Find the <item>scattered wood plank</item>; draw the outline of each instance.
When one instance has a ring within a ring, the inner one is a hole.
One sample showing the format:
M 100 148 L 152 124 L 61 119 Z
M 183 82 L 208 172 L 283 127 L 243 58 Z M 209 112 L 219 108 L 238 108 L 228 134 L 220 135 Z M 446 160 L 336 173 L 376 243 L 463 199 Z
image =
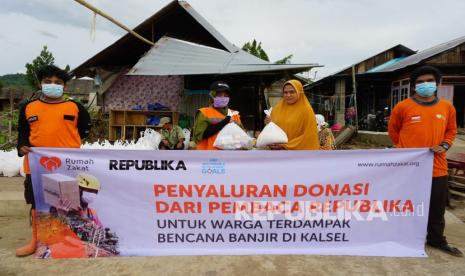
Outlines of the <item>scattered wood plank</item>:
M 452 181 L 460 183 L 465 184 L 465 177 L 462 176 L 452 175 L 449 177 Z
M 449 193 L 454 195 L 464 197 L 465 199 L 465 193 L 460 192 L 452 190 L 449 189 Z
M 453 186 L 465 189 L 465 184 L 463 183 L 458 182 L 450 180 L 448 181 L 449 185 L 453 185 Z
M 335 140 L 336 147 L 338 147 L 343 144 L 350 140 L 355 134 L 356 132 L 356 128 L 352 126 L 345 126 L 336 137 Z

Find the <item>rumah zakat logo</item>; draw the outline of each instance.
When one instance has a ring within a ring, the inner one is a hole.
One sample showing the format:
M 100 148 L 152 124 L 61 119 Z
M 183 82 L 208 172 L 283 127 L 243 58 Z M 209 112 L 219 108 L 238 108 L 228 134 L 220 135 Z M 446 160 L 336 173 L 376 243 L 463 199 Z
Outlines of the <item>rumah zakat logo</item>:
M 40 158 L 40 164 L 46 169 L 51 172 L 57 169 L 61 166 L 61 160 L 57 157 L 48 157 L 44 156 Z

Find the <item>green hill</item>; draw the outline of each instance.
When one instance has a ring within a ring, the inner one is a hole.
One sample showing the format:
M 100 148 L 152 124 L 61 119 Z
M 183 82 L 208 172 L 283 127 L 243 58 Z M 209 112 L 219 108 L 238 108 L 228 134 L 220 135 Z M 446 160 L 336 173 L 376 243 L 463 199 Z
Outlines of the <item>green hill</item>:
M 8 74 L 1 76 L 0 77 L 0 81 L 4 89 L 5 88 L 14 88 L 20 90 L 31 90 L 31 88 L 28 83 L 26 79 L 26 75 L 24 74 L 16 73 L 18 74 Z

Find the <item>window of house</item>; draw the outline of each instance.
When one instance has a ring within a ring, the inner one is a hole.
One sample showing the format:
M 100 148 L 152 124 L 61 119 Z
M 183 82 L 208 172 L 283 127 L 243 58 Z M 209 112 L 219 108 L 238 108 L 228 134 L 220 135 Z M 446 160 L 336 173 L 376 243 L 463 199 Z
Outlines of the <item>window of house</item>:
M 391 111 L 397 103 L 405 99 L 407 99 L 410 95 L 410 86 L 409 81 L 407 78 L 406 80 L 398 81 L 392 83 L 391 92 Z
M 397 87 L 393 88 L 391 92 L 391 111 L 392 109 L 399 101 L 399 88 Z

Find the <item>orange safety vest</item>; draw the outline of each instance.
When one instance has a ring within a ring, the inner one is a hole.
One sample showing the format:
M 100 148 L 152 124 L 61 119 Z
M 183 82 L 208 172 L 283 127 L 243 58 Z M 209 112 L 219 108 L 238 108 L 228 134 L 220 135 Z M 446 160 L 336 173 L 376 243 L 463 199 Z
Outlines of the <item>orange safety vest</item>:
M 210 122 L 219 122 L 225 118 L 226 116 L 224 115 L 213 107 L 207 107 L 205 108 L 198 109 L 205 117 L 209 119 Z M 197 145 L 196 149 L 199 150 L 217 150 L 219 149 L 213 146 L 214 142 L 215 141 L 218 134 L 216 134 L 206 139 L 204 139 L 198 142 Z M 232 119 L 239 124 L 241 124 L 240 116 L 238 115 L 234 115 L 233 114 Z
M 52 104 L 43 102 L 39 100 L 35 100 L 26 104 L 24 111 L 24 115 L 30 128 L 29 142 L 31 147 L 73 148 L 80 148 L 81 142 L 77 124 L 79 113 L 79 108 L 75 102 L 67 101 Z M 31 174 L 28 159 L 28 155 L 25 155 L 23 163 L 24 172 L 27 174 Z

